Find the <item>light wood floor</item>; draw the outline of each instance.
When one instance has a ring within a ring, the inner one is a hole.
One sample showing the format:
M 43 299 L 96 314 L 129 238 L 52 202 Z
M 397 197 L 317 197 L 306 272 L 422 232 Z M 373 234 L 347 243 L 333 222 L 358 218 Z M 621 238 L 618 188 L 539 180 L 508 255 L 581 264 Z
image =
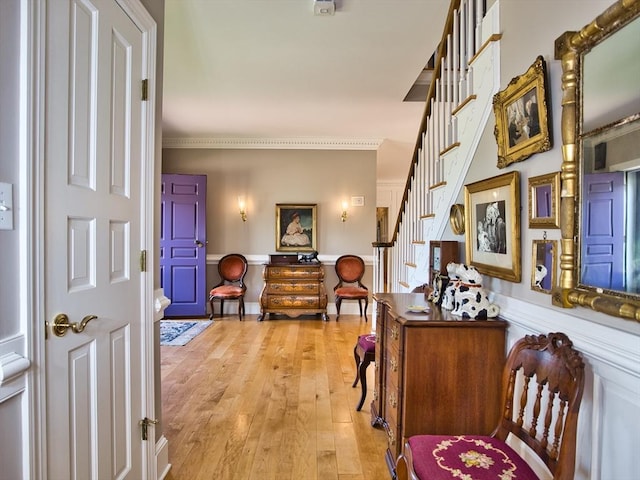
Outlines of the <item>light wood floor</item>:
M 247 315 L 241 323 L 236 316 L 216 319 L 214 324 L 184 347 L 161 347 L 163 431 L 169 442 L 169 461 L 173 465 L 166 480 L 241 480 L 245 479 L 346 480 L 380 480 L 390 478 L 384 459 L 386 436 L 383 430 L 371 427 L 369 406 L 372 398 L 374 363 L 368 368 L 367 377 L 369 389 L 365 404 L 359 413 L 355 409 L 361 394 L 360 385 L 352 389 L 355 373 L 353 349 L 358 334 L 370 333 L 371 325 L 356 315 L 343 315 L 337 323 L 334 315 L 328 323 L 314 317 L 293 319 L 283 317 L 257 322 L 256 315 Z

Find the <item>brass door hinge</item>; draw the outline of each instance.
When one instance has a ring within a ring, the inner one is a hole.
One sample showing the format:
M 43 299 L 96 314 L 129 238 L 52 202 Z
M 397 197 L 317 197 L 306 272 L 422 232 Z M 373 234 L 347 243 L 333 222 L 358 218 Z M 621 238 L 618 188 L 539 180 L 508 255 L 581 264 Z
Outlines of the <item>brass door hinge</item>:
M 139 424 L 141 428 L 142 441 L 143 440 L 144 441 L 148 440 L 148 429 L 149 425 L 154 425 L 158 423 L 158 420 L 153 420 L 146 417 L 144 419 L 140 420 Z
M 142 250 L 140 254 L 140 270 L 141 272 L 145 272 L 147 271 L 146 258 L 146 250 Z
M 142 101 L 147 101 L 148 99 L 148 79 L 143 79 L 142 82 L 142 89 L 141 93 L 142 97 Z

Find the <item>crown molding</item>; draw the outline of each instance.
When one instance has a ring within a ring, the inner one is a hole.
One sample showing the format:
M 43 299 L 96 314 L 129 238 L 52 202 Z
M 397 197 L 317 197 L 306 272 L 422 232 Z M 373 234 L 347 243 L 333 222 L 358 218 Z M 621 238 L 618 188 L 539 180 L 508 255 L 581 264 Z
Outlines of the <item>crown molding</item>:
M 368 138 L 350 138 L 346 139 L 334 138 L 252 138 L 248 137 L 244 138 L 179 138 L 163 137 L 162 148 L 190 148 L 213 149 L 288 149 L 331 150 L 377 150 L 384 139 Z

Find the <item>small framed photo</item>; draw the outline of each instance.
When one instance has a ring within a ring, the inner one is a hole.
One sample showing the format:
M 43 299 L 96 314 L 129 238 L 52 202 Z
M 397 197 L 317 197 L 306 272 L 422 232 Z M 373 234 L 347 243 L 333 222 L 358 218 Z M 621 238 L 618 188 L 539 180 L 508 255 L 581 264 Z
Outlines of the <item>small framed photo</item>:
M 466 262 L 475 267 L 483 274 L 515 282 L 521 282 L 520 209 L 519 172 L 515 171 L 470 184 L 465 185 L 465 224 Z
M 536 60 L 523 75 L 513 78 L 506 88 L 494 95 L 493 105 L 496 122 L 495 133 L 498 149 L 498 168 L 503 168 L 515 162 L 522 161 L 536 153 L 551 150 L 552 142 L 549 126 L 549 120 L 547 112 L 546 68 L 543 56 L 538 56 Z
M 309 252 L 317 250 L 317 204 L 276 204 L 276 251 L 303 252 L 307 251 Z
M 560 228 L 559 208 L 560 204 L 560 172 L 556 172 L 534 177 L 530 177 L 528 183 L 529 187 L 528 196 L 528 212 L 529 228 Z

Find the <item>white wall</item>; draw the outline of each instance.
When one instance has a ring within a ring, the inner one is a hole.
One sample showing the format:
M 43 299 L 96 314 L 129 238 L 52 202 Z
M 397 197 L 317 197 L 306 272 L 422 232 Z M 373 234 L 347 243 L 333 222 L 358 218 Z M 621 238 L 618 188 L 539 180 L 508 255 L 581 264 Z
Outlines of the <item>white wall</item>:
M 25 371 L 28 361 L 16 372 L 14 378 L 7 378 L 13 370 L 15 357 L 12 352 L 24 360 L 30 356 L 30 347 L 28 343 L 29 319 L 24 316 L 20 296 L 27 280 L 26 273 L 20 269 L 21 260 L 25 261 L 27 248 L 21 235 L 24 230 L 25 212 L 25 192 L 20 182 L 25 179 L 21 164 L 22 146 L 20 135 L 26 127 L 20 101 L 25 92 L 22 74 L 20 54 L 27 55 L 26 45 L 20 42 L 21 11 L 23 0 L 2 0 L 0 4 L 0 30 L 2 37 L 0 44 L 0 160 L 0 182 L 13 184 L 13 230 L 0 230 L 0 420 L 0 462 L 1 468 L 0 477 L 21 478 L 28 464 L 27 447 L 29 440 L 28 399 L 32 392 Z

